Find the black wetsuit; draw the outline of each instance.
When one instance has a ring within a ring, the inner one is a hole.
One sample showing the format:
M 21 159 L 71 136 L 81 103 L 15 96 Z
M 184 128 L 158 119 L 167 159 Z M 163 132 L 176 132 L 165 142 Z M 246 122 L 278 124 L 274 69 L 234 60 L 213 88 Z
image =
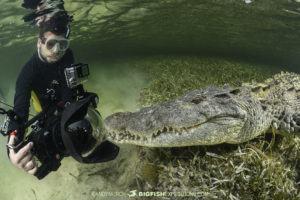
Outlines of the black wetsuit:
M 50 99 L 46 98 L 47 90 L 51 89 L 55 89 L 55 97 L 62 107 L 63 106 L 74 99 L 71 89 L 67 87 L 66 80 L 64 74 L 64 69 L 74 63 L 74 59 L 72 51 L 68 49 L 63 57 L 58 61 L 52 64 L 41 61 L 38 55 L 38 52 L 35 53 L 27 63 L 23 66 L 22 70 L 19 75 L 16 84 L 16 89 L 14 99 L 14 111 L 20 119 L 19 122 L 11 121 L 7 130 L 12 131 L 18 129 L 20 125 L 28 120 L 29 111 L 30 103 L 31 91 L 34 91 L 38 98 L 43 109 L 50 104 Z M 23 137 L 24 133 L 17 134 Z

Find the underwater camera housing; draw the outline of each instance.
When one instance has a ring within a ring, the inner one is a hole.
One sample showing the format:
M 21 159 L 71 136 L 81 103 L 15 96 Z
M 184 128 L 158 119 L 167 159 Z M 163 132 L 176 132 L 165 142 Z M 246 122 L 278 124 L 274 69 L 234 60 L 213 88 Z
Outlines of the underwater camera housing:
M 119 147 L 108 141 L 103 141 L 103 137 L 105 131 L 102 118 L 100 114 L 96 109 L 98 98 L 97 94 L 94 93 L 84 92 L 82 85 L 77 80 L 76 87 L 73 83 L 73 90 L 78 97 L 76 101 L 69 104 L 63 111 L 60 116 L 53 115 L 53 112 L 46 109 L 24 124 L 20 129 L 24 130 L 31 125 L 32 131 L 23 141 L 18 138 L 18 140 L 15 144 L 16 148 L 13 150 L 18 151 L 29 142 L 33 142 L 34 146 L 31 150 L 32 154 L 38 159 L 40 163 L 37 171 L 34 175 L 39 179 L 41 179 L 48 175 L 51 171 L 56 171 L 59 167 L 63 158 L 67 156 L 71 156 L 79 162 L 86 163 L 98 163 L 113 160 L 118 155 Z M 15 120 L 16 118 L 10 114 L 10 120 Z M 78 69 L 78 64 L 77 67 L 71 66 L 76 72 Z M 83 154 L 88 154 L 87 156 L 83 156 Z M 79 65 L 87 67 L 87 65 Z M 57 153 L 60 158 L 57 158 Z

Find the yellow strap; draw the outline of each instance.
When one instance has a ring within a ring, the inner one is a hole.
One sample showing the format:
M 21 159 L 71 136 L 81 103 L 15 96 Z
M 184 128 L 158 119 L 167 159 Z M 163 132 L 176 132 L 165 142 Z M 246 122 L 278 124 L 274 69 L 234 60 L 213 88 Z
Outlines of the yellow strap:
M 42 111 L 42 107 L 41 106 L 38 98 L 34 91 L 31 91 L 31 98 L 33 102 L 34 109 L 38 112 L 41 112 Z M 27 129 L 26 127 L 24 137 L 23 141 L 24 140 L 26 135 L 27 135 L 28 131 L 28 127 Z
M 33 101 L 33 105 L 34 109 L 38 112 L 41 112 L 42 110 L 42 108 L 38 98 L 34 91 L 31 91 L 31 97 Z

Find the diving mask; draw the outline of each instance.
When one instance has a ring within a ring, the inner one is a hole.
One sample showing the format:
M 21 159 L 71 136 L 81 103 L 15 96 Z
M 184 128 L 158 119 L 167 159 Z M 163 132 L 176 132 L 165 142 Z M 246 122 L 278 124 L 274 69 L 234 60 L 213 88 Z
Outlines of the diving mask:
M 64 50 L 68 49 L 70 42 L 69 40 L 63 37 L 59 36 L 50 36 L 52 37 L 44 38 L 45 41 L 45 39 L 47 40 L 43 43 L 45 44 L 47 49 L 50 51 L 55 51 L 53 50 L 58 49 L 58 51 L 66 51 Z

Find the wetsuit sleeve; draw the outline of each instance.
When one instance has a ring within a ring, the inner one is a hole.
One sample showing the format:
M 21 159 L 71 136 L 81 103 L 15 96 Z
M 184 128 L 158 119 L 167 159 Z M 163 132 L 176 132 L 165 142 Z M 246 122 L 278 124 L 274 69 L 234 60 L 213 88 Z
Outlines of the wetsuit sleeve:
M 32 87 L 33 79 L 34 74 L 33 69 L 29 62 L 24 65 L 17 79 L 16 84 L 14 100 L 14 111 L 20 119 L 19 122 L 13 121 L 11 121 L 9 125 L 8 130 L 13 130 L 18 129 L 20 125 L 28 120 L 29 111 L 30 103 L 30 99 Z M 19 133 L 17 134 L 23 138 L 24 134 L 25 133 Z

